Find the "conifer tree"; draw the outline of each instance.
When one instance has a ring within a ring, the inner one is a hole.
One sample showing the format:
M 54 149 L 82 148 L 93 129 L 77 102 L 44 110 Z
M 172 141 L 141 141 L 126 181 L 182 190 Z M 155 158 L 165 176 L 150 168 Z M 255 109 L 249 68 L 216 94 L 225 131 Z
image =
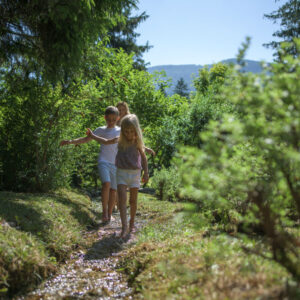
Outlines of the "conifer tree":
M 143 53 L 149 50 L 153 46 L 150 46 L 148 42 L 144 45 L 137 45 L 137 38 L 141 35 L 135 31 L 140 23 L 145 21 L 149 16 L 144 12 L 136 16 L 132 16 L 132 7 L 129 7 L 124 10 L 123 15 L 123 20 L 119 22 L 108 31 L 108 35 L 110 39 L 108 45 L 113 48 L 122 48 L 127 54 L 134 53 L 134 67 L 137 69 L 146 70 L 146 64 L 142 57 Z
M 293 40 L 295 38 L 300 38 L 300 0 L 289 0 L 277 9 L 278 10 L 268 14 L 263 15 L 275 23 L 279 22 L 281 28 L 272 34 L 274 37 L 279 38 L 279 41 L 273 41 L 264 45 L 264 46 L 273 48 L 278 49 L 280 43 L 284 41 L 285 42 L 289 42 L 291 43 L 287 52 L 294 56 L 298 55 L 296 46 Z M 276 53 L 274 54 L 277 56 L 280 54 Z
M 177 82 L 176 87 L 175 85 L 174 93 L 179 95 L 183 97 L 187 97 L 189 96 L 188 87 L 183 78 L 181 77 Z
M 47 74 L 55 80 L 58 77 L 69 76 L 70 72 L 77 69 L 80 63 L 84 58 L 85 50 L 96 41 L 100 39 L 102 34 L 115 22 L 120 19 L 124 9 L 131 6 L 135 6 L 136 0 L 92 0 L 77 1 L 47 0 L 29 0 L 25 1 L 7 0 L 0 0 L 0 64 L 14 63 L 18 62 L 20 64 L 26 62 L 34 63 L 44 70 L 43 75 Z

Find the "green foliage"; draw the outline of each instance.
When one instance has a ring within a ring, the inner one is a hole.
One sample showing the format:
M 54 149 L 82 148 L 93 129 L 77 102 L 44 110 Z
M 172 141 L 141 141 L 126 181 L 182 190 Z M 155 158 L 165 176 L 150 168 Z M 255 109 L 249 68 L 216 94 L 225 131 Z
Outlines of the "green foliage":
M 57 171 L 63 167 L 65 157 L 60 151 L 57 146 L 57 141 L 69 115 L 68 109 L 70 104 L 70 99 L 69 95 L 64 95 L 61 84 L 55 87 L 43 82 L 40 79 L 31 77 L 26 74 L 26 70 L 16 68 L 14 74 L 10 73 L 3 76 L 1 82 L 1 111 L 3 115 L 0 130 L 2 138 L 0 142 L 0 156 L 2 164 L 2 176 L 1 187 L 5 189 L 24 190 L 28 191 L 33 190 L 45 191 L 57 186 L 66 184 L 66 179 L 62 174 Z
M 17 61 L 22 62 L 26 61 L 30 62 L 34 62 L 41 66 L 46 71 L 42 74 L 50 78 L 55 82 L 60 79 L 70 76 L 71 72 L 76 71 L 85 57 L 86 50 L 98 40 L 103 37 L 108 28 L 117 22 L 120 18 L 123 9 L 135 5 L 136 1 L 126 0 L 113 1 L 105 0 L 99 0 L 71 1 L 66 4 L 64 1 L 45 0 L 37 1 L 10 1 L 1 1 L 0 12 L 2 19 L 0 30 L 0 63 L 9 62 L 13 64 Z
M 155 89 L 154 79 L 149 73 L 134 69 L 132 57 L 121 51 L 106 48 L 100 43 L 88 51 L 80 72 L 73 81 L 66 80 L 54 86 L 39 77 L 32 76 L 29 69 L 24 65 L 14 67 L 14 72 L 3 70 L 0 86 L 1 90 L 0 131 L 3 138 L 0 142 L 0 154 L 1 160 L 0 171 L 1 189 L 28 191 L 44 191 L 67 185 L 71 181 L 76 185 L 97 185 L 98 174 L 96 164 L 99 145 L 94 142 L 76 147 L 71 146 L 60 148 L 58 143 L 63 139 L 71 139 L 84 136 L 87 127 L 94 129 L 105 124 L 104 111 L 108 105 L 114 105 L 120 101 L 127 101 L 132 112 L 137 114 L 145 131 L 145 136 L 150 135 L 152 128 L 157 128 L 166 112 L 174 113 L 181 102 L 169 107 L 169 103 L 161 92 Z
M 212 91 L 212 92 L 216 93 L 223 84 L 225 80 L 225 78 L 228 72 L 228 67 L 222 63 L 218 63 L 218 64 L 213 65 L 211 69 L 209 69 L 206 67 L 199 69 L 199 76 L 193 79 L 194 86 L 197 92 L 202 95 L 206 95 L 208 93 Z
M 148 42 L 144 45 L 137 45 L 137 39 L 140 35 L 135 31 L 141 22 L 144 22 L 149 16 L 144 12 L 136 16 L 132 16 L 132 7 L 128 7 L 130 8 L 125 9 L 122 14 L 123 18 L 107 32 L 107 36 L 109 37 L 108 46 L 114 48 L 122 48 L 125 52 L 129 54 L 134 53 L 134 68 L 142 70 L 146 70 L 146 64 L 142 57 L 143 53 L 148 51 L 151 47 Z
M 197 94 L 189 100 L 178 95 L 169 98 L 168 109 L 158 128 L 152 129 L 153 138 L 151 134 L 150 139 L 155 141 L 153 147 L 157 153 L 156 160 L 156 164 L 159 169 L 163 166 L 168 168 L 171 164 L 171 161 L 177 151 L 179 145 L 199 146 L 200 148 L 202 142 L 198 133 L 204 131 L 210 120 L 218 120 L 226 112 L 232 111 L 232 105 L 223 98 L 222 95 L 212 91 L 205 95 Z
M 181 180 L 179 176 L 178 171 L 174 168 L 167 169 L 163 168 L 160 170 L 156 170 L 154 173 L 153 180 L 152 178 L 151 186 L 156 190 L 156 194 L 160 200 L 169 201 L 178 201 L 179 199 L 179 192 L 180 182 Z
M 227 86 L 226 81 L 222 90 L 223 97 L 229 101 L 235 109 L 236 113 L 226 114 L 221 120 L 210 122 L 207 131 L 201 134 L 202 144 L 201 149 L 193 148 L 182 148 L 177 164 L 181 169 L 182 180 L 185 186 L 182 190 L 182 195 L 197 201 L 207 210 L 236 211 L 235 217 L 240 229 L 251 236 L 255 230 L 266 237 L 265 244 L 271 251 L 272 255 L 266 256 L 275 260 L 282 265 L 299 281 L 300 276 L 299 261 L 300 253 L 297 223 L 300 216 L 300 158 L 299 154 L 300 142 L 300 109 L 299 105 L 300 83 L 300 60 L 285 53 L 280 62 L 272 64 L 262 75 L 234 73 L 227 79 L 232 83 Z M 257 249 L 256 252 L 264 256 L 262 249 Z M 300 42 L 296 41 L 299 50 Z
M 275 23 L 279 22 L 281 27 L 280 29 L 273 33 L 273 37 L 279 38 L 279 41 L 273 41 L 267 44 L 263 45 L 278 50 L 281 42 L 289 42 L 289 45 L 285 52 L 287 52 L 295 57 L 299 55 L 299 50 L 294 40 L 296 38 L 300 38 L 300 25 L 299 21 L 300 17 L 300 0 L 287 0 L 283 5 L 278 8 L 278 10 L 268 14 L 263 15 Z M 274 55 L 280 56 L 280 52 L 278 52 Z
M 189 96 L 188 87 L 183 78 L 181 77 L 177 82 L 175 87 L 174 89 L 174 93 L 180 95 L 182 97 L 187 97 Z
M 206 94 L 207 91 L 210 84 L 209 79 L 209 71 L 207 67 L 203 67 L 205 68 L 199 69 L 199 74 L 198 78 L 197 78 L 193 80 L 194 86 L 197 92 L 203 94 L 203 95 Z

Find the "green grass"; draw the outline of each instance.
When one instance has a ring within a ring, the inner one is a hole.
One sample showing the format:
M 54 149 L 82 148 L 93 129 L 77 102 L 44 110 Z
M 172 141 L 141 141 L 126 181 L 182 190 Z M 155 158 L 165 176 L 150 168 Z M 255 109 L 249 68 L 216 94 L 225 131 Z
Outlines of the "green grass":
M 285 270 L 273 261 L 266 260 L 256 255 L 244 253 L 243 246 L 253 247 L 250 241 L 242 241 L 223 232 L 216 227 L 209 226 L 200 213 L 193 213 L 190 207 L 182 204 L 159 201 L 143 196 L 140 200 L 138 210 L 142 214 L 150 214 L 155 212 L 151 222 L 138 234 L 138 242 L 130 249 L 120 263 L 120 268 L 128 274 L 130 283 L 135 288 L 135 297 L 143 299 L 277 299 L 286 292 L 285 288 L 287 280 L 291 279 Z
M 95 225 L 96 212 L 93 204 L 89 198 L 75 192 L 65 190 L 61 190 L 51 194 L 33 194 L 2 192 L 0 194 L 0 291 L 4 294 L 11 294 L 23 289 L 28 289 L 47 277 L 56 270 L 58 263 L 64 261 L 76 247 L 84 246 L 86 242 L 83 238 L 82 233 L 89 226 Z
M 138 215 L 150 222 L 138 234 L 138 242 L 126 250 L 119 267 L 128 275 L 129 282 L 135 289 L 134 297 L 148 299 L 258 299 L 277 298 L 285 293 L 285 284 L 290 278 L 286 271 L 274 262 L 265 260 L 258 256 L 246 254 L 240 247 L 251 246 L 250 241 L 241 241 L 224 233 L 217 227 L 210 226 L 201 214 L 193 212 L 193 207 L 185 204 L 160 201 L 140 193 L 139 198 Z M 64 261 L 76 247 L 87 247 L 89 242 L 85 240 L 82 232 L 89 226 L 94 226 L 99 216 L 98 207 L 87 197 L 72 191 L 63 190 L 50 194 L 0 193 L 0 295 L 11 295 L 20 290 L 29 289 L 56 271 L 59 262 Z

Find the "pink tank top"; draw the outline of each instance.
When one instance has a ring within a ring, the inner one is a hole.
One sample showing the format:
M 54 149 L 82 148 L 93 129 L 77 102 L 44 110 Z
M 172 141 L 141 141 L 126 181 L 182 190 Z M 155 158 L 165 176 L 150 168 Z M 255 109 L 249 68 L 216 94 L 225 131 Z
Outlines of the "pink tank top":
M 124 169 L 128 169 L 133 170 L 142 169 L 141 162 L 141 156 L 136 146 L 137 145 L 132 145 L 126 148 L 118 148 L 118 151 L 116 156 L 116 160 L 115 165 L 116 163 L 117 168 Z

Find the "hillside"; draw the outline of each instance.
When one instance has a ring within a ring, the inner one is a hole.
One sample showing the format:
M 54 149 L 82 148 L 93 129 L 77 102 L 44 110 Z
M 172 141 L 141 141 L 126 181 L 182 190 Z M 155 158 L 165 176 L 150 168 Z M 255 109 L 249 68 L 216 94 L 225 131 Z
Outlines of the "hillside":
M 148 72 L 153 73 L 156 71 L 165 71 L 168 78 L 172 78 L 172 85 L 167 91 L 168 94 L 172 94 L 176 84 L 178 80 L 182 77 L 189 87 L 190 91 L 193 91 L 194 89 L 192 85 L 193 83 L 193 77 L 197 77 L 199 69 L 203 68 L 205 65 L 186 64 L 188 65 L 160 65 L 147 68 Z M 248 72 L 259 73 L 262 69 L 259 61 L 245 60 L 246 66 L 241 71 Z M 220 62 L 226 64 L 232 63 L 236 63 L 236 59 L 227 59 Z M 206 66 L 211 69 L 212 64 Z

